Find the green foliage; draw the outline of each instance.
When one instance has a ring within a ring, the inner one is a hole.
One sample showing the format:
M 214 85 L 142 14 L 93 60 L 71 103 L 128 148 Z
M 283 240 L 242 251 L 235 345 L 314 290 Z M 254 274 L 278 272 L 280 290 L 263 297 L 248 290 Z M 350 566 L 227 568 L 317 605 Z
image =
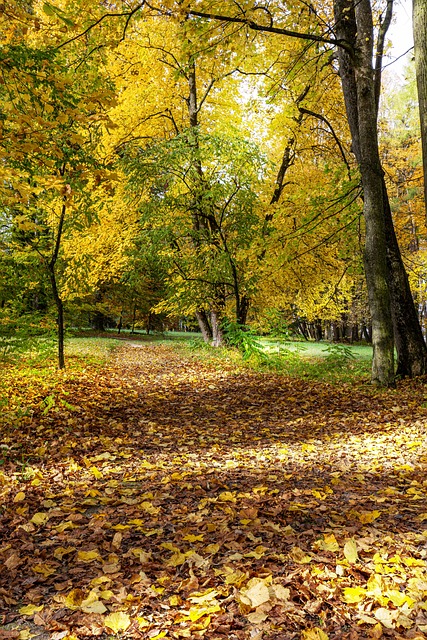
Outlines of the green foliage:
M 225 301 L 233 300 L 237 288 L 240 296 L 251 294 L 256 287 L 257 275 L 250 264 L 252 243 L 259 237 L 261 228 L 259 188 L 265 172 L 266 160 L 254 144 L 233 135 L 226 136 L 208 135 L 188 130 L 170 140 L 153 142 L 144 148 L 134 145 L 129 145 L 123 158 L 123 166 L 128 178 L 129 195 L 133 200 L 138 199 L 141 218 L 142 235 L 151 241 L 158 258 L 162 259 L 166 276 L 166 298 L 156 309 L 177 314 L 193 313 L 196 309 L 216 302 L 219 296 Z
M 247 361 L 251 359 L 256 359 L 257 361 L 264 362 L 268 360 L 268 356 L 265 352 L 259 338 L 253 330 L 236 322 L 224 321 L 223 326 L 225 339 L 227 344 L 238 349 L 242 354 L 243 360 Z
M 353 352 L 350 346 L 342 344 L 336 344 L 335 343 L 328 345 L 323 351 L 327 354 L 325 360 L 328 366 L 332 368 L 340 369 L 346 367 L 351 363 L 355 361 L 356 357 Z
M 54 342 L 54 327 L 50 324 L 49 319 L 42 315 L 33 312 L 23 315 L 16 319 L 12 319 L 7 313 L 3 313 L 0 319 L 0 360 L 5 361 L 15 361 L 25 355 L 28 359 L 43 358 L 51 352 Z

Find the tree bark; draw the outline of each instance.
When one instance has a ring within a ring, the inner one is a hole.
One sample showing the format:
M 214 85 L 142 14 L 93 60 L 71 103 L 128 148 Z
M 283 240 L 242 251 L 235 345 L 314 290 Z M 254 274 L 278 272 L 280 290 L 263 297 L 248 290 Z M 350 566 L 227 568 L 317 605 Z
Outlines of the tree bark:
M 196 311 L 196 316 L 199 326 L 201 332 L 205 343 L 211 343 L 213 338 L 212 334 L 212 330 L 206 312 L 203 310 Z
M 211 310 L 211 314 L 212 336 L 212 346 L 217 347 L 222 346 L 224 337 L 221 325 L 221 319 L 218 310 Z
M 385 182 L 383 179 L 383 191 L 387 249 L 388 279 L 392 303 L 392 315 L 397 356 L 397 366 L 396 375 L 400 377 L 412 377 L 425 374 L 427 370 L 427 349 L 410 288 L 408 277 L 403 264 L 398 243 L 393 224 L 392 216 Z
M 427 5 L 425 0 L 413 0 L 413 25 L 415 61 L 418 95 L 420 122 L 422 146 L 423 169 L 424 175 L 424 197 L 426 212 L 426 221 L 427 219 Z
M 64 317 L 63 302 L 59 294 L 56 279 L 54 264 L 50 263 L 49 266 L 49 274 L 53 296 L 57 311 L 57 327 L 58 349 L 58 369 L 65 369 L 64 342 Z
M 373 26 L 370 0 L 334 0 L 337 37 L 351 45 L 353 53 L 341 48 L 338 53 L 340 72 L 347 115 L 352 137 L 352 148 L 359 166 L 363 186 L 366 235 L 364 255 L 365 271 L 372 322 L 372 341 L 373 347 L 372 382 L 384 386 L 392 386 L 394 382 L 394 348 L 390 293 L 388 281 L 387 256 L 383 193 L 383 173 L 380 160 L 377 133 L 377 114 L 373 62 Z
M 53 252 L 47 267 L 51 284 L 52 292 L 57 310 L 57 326 L 58 348 L 58 369 L 65 369 L 64 344 L 64 316 L 63 303 L 58 290 L 55 269 L 58 258 L 66 212 L 66 196 L 64 196 L 64 201 L 61 210 Z

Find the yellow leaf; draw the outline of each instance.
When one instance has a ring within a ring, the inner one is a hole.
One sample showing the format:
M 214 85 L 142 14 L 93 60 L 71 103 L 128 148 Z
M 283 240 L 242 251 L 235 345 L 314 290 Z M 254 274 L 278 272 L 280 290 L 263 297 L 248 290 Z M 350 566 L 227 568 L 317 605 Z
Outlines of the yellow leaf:
M 56 572 L 55 568 L 47 564 L 42 564 L 40 563 L 32 566 L 32 570 L 37 573 L 39 573 L 46 577 L 48 577 Z
M 251 585 L 249 589 L 242 590 L 241 594 L 249 600 L 251 608 L 256 608 L 262 604 L 270 600 L 270 593 L 268 588 L 263 580 L 255 578 L 250 581 Z
M 192 607 L 189 611 L 189 617 L 192 622 L 194 622 L 198 620 L 202 617 L 209 614 L 217 612 L 221 610 L 220 606 L 218 604 L 207 607 Z
M 258 545 L 255 549 L 255 550 L 249 553 L 244 555 L 244 557 L 253 557 L 257 559 L 259 559 L 265 555 L 265 552 L 269 549 L 262 545 Z
M 279 584 L 274 584 L 269 588 L 271 589 L 273 593 L 275 598 L 285 601 L 289 600 L 290 596 L 290 590 L 287 588 L 283 587 L 283 585 Z
M 265 612 L 257 609 L 256 611 L 250 613 L 246 616 L 249 621 L 253 624 L 259 624 L 266 620 L 268 616 L 269 615 Z
M 407 598 L 406 594 L 395 589 L 388 589 L 385 594 L 388 599 L 397 607 L 400 607 L 406 602 Z
M 22 502 L 25 498 L 25 493 L 21 491 L 16 494 L 13 500 L 14 503 Z
M 114 612 L 104 618 L 104 625 L 109 629 L 115 633 L 119 631 L 123 631 L 127 630 L 131 623 L 129 616 L 123 612 Z
M 181 604 L 182 603 L 182 599 L 177 595 L 173 595 L 169 597 L 169 602 L 170 606 L 177 606 Z
M 371 523 L 375 520 L 379 518 L 381 516 L 381 512 L 377 510 L 375 510 L 371 512 L 363 512 L 358 515 L 358 518 L 361 523 L 366 524 Z
M 17 640 L 30 640 L 33 636 L 30 631 L 29 629 L 23 629 L 19 634 L 19 639 Z
M 426 566 L 426 562 L 420 559 L 417 559 L 409 557 L 407 558 L 402 558 L 402 561 L 406 566 L 411 567 L 417 566 L 421 567 L 425 567 Z
M 296 546 L 293 546 L 289 554 L 293 561 L 299 564 L 307 564 L 311 562 L 311 557 L 307 554 L 300 548 Z
M 302 451 L 305 452 L 312 452 L 316 451 L 316 447 L 314 446 L 316 445 L 303 443 L 301 446 Z
M 80 589 L 73 589 L 66 597 L 64 601 L 64 605 L 68 608 L 74 610 L 79 608 L 84 599 L 84 592 Z
M 367 597 L 367 590 L 361 587 L 346 587 L 344 589 L 343 600 L 347 603 L 357 603 Z
M 55 549 L 54 554 L 53 554 L 56 559 L 61 560 L 63 556 L 68 554 L 71 553 L 76 550 L 75 547 L 69 547 L 65 548 L 63 547 L 59 547 Z
M 394 621 L 398 615 L 398 611 L 392 611 L 382 607 L 377 609 L 374 613 L 375 618 L 385 627 L 389 629 L 394 629 L 395 625 L 394 626 Z
M 358 559 L 358 553 L 356 543 L 354 539 L 350 539 L 348 540 L 347 540 L 344 546 L 344 555 L 347 560 L 350 564 L 354 564 Z
M 102 560 L 102 559 L 98 551 L 99 550 L 93 550 L 89 551 L 79 551 L 77 555 L 77 557 L 78 561 L 85 562 L 91 562 L 97 560 Z
M 225 583 L 228 584 L 236 585 L 237 587 L 241 585 L 243 581 L 247 578 L 247 574 L 239 570 L 235 571 L 232 571 L 226 574 L 225 579 Z
M 180 551 L 176 551 L 172 556 L 166 563 L 167 566 L 177 567 L 183 564 L 192 552 L 181 553 Z
M 81 608 L 83 612 L 88 613 L 96 613 L 101 614 L 106 613 L 107 609 L 103 603 L 99 600 L 95 600 L 95 601 L 90 603 L 86 605 L 82 604 Z
M 89 469 L 89 470 L 93 475 L 96 479 L 99 479 L 103 477 L 103 476 L 102 472 L 98 470 L 95 466 L 91 466 Z
M 327 634 L 321 629 L 317 627 L 315 627 L 315 628 L 307 630 L 303 630 L 301 638 L 303 640 L 329 640 L 329 638 Z
M 215 554 L 219 551 L 220 547 L 220 545 L 216 543 L 208 545 L 204 548 L 204 552 L 210 554 Z
M 152 591 L 159 594 L 163 594 L 165 590 L 165 587 L 155 586 L 152 585 L 151 587 Z
M 48 513 L 43 512 L 39 512 L 35 514 L 34 515 L 30 521 L 36 525 L 40 525 L 44 524 L 48 521 L 49 517 Z
M 223 502 L 236 502 L 236 499 L 232 492 L 229 492 L 225 491 L 227 492 L 222 492 L 218 497 L 218 501 Z
M 137 617 L 136 619 L 139 625 L 142 627 L 150 626 L 151 623 L 145 618 L 143 617 Z
M 382 637 L 383 633 L 383 629 L 382 625 L 378 622 L 372 627 L 369 632 L 370 637 L 374 639 L 374 640 L 378 640 Z
M 144 460 L 140 462 L 139 465 L 140 468 L 151 469 L 155 468 L 155 465 L 154 465 L 149 462 L 145 460 Z
M 140 504 L 141 508 L 152 515 L 156 515 L 159 513 L 160 509 L 159 507 L 155 507 L 151 502 L 145 501 Z
M 26 615 L 31 616 L 38 612 L 42 611 L 44 607 L 44 605 L 37 606 L 32 604 L 21 607 L 18 612 L 23 615 Z
M 334 535 L 335 534 L 325 534 L 323 539 L 316 541 L 314 546 L 319 549 L 327 551 L 335 552 L 339 550 L 339 545 Z
M 194 542 L 199 541 L 203 541 L 204 535 L 198 535 L 188 534 L 183 537 L 183 538 L 185 541 Z

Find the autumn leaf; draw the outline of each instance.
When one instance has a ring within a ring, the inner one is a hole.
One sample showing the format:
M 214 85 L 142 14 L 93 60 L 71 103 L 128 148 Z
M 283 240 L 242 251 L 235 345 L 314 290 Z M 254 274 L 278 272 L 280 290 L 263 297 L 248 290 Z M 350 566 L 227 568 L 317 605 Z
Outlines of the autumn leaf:
M 305 640 L 329 640 L 329 636 L 321 629 L 317 627 L 315 627 L 315 628 L 307 630 L 303 630 L 302 635 L 302 639 Z
M 381 516 L 381 512 L 377 510 L 373 510 L 375 511 L 369 512 L 368 511 L 358 514 L 358 519 L 364 524 L 366 524 L 371 523 L 377 519 Z
M 89 551 L 78 551 L 77 556 L 78 561 L 87 563 L 90 562 L 103 560 L 97 550 L 91 550 Z
M 253 608 L 256 608 L 262 604 L 270 600 L 270 594 L 269 590 L 267 586 L 263 580 L 256 578 L 252 578 L 248 583 L 247 588 L 240 591 L 240 598 L 246 605 L 246 603 Z
M 348 603 L 357 603 L 367 597 L 367 589 L 360 587 L 345 587 L 343 593 L 343 600 Z
M 104 623 L 107 628 L 117 634 L 120 631 L 125 631 L 130 626 L 131 622 L 130 617 L 126 613 L 119 611 L 110 614 L 104 618 Z
M 30 604 L 24 606 L 19 609 L 19 613 L 23 615 L 30 616 L 31 616 L 43 610 L 44 609 L 44 605 L 34 605 Z
M 41 525 L 45 524 L 48 520 L 49 518 L 49 514 L 44 512 L 39 512 L 35 514 L 34 514 L 30 521 L 35 524 L 40 526 Z
M 354 539 L 349 539 L 351 540 L 347 540 L 344 546 L 344 555 L 347 561 L 351 564 L 353 564 L 357 562 L 358 558 L 358 553 L 356 543 Z
M 299 564 L 307 564 L 311 562 L 311 556 L 310 556 L 303 551 L 303 550 L 296 546 L 293 546 L 289 554 L 293 561 Z

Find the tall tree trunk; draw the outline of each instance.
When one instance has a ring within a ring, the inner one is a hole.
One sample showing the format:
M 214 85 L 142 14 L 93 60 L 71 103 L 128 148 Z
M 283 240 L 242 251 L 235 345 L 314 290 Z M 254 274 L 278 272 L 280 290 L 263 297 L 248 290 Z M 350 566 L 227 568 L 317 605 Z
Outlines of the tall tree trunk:
M 237 322 L 241 325 L 245 325 L 247 320 L 248 310 L 249 312 L 250 300 L 246 295 L 242 295 L 239 300 L 239 305 L 237 311 Z
M 425 374 L 427 370 L 427 349 L 422 332 L 417 312 L 412 295 L 407 274 L 403 264 L 394 228 L 390 206 L 385 183 L 383 179 L 383 191 L 387 246 L 388 281 L 391 294 L 393 326 L 398 359 L 396 375 L 403 377 L 412 377 Z
M 366 234 L 364 255 L 365 271 L 372 322 L 372 340 L 373 348 L 372 381 L 383 386 L 391 386 L 394 382 L 394 349 L 390 294 L 388 285 L 387 254 L 383 194 L 383 173 L 380 160 L 377 133 L 377 115 L 374 70 L 372 65 L 373 53 L 373 27 L 370 0 L 335 0 L 336 31 L 338 39 L 347 42 L 352 48 L 352 54 L 343 48 L 339 48 L 340 74 L 348 120 L 352 137 L 352 149 L 355 154 L 361 174 L 364 198 L 364 211 Z
M 57 284 L 54 266 L 51 262 L 49 265 L 49 274 L 53 296 L 57 311 L 57 328 L 58 350 L 58 369 L 65 369 L 64 344 L 64 317 L 63 302 L 59 294 Z
M 425 0 L 413 0 L 413 20 L 414 48 L 419 107 L 421 133 L 424 181 L 424 197 L 427 219 L 427 4 Z
M 47 267 L 51 284 L 52 292 L 57 311 L 57 327 L 58 349 L 58 369 L 65 369 L 64 344 L 64 317 L 63 302 L 60 296 L 58 289 L 55 269 L 58 258 L 66 212 L 66 195 L 64 195 L 64 199 L 60 214 L 56 238 L 52 255 Z M 64 168 L 61 175 L 63 175 L 65 171 L 65 166 Z M 67 195 L 69 188 L 67 184 Z
M 202 334 L 204 342 L 207 343 L 211 343 L 213 338 L 211 326 L 210 326 L 207 313 L 203 310 L 196 311 L 196 316 L 200 330 Z
M 220 312 L 216 309 L 212 309 L 210 314 L 211 318 L 212 332 L 212 346 L 217 347 L 222 346 L 224 337 L 221 325 L 221 321 Z

